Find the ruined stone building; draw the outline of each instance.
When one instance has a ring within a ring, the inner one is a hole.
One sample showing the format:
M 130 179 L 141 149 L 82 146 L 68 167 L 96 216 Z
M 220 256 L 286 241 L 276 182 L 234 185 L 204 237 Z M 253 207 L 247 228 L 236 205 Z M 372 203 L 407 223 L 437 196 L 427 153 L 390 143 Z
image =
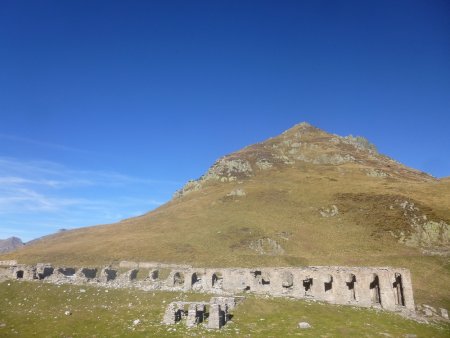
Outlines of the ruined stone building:
M 147 263 L 121 262 L 117 269 L 110 266 L 101 268 L 83 267 L 79 268 L 69 267 L 55 267 L 49 264 L 38 264 L 34 266 L 14 264 L 0 266 L 0 276 L 14 279 L 35 280 L 78 284 L 89 283 L 111 287 L 134 287 L 144 290 L 191 291 L 220 295 L 254 294 L 314 300 L 337 304 L 345 304 L 364 307 L 374 307 L 391 311 L 407 310 L 414 311 L 415 307 L 410 272 L 406 269 L 386 267 L 334 267 L 330 266 L 269 268 L 270 267 L 252 268 L 196 268 L 188 266 L 157 263 Z M 145 272 L 144 278 L 136 278 L 139 272 Z

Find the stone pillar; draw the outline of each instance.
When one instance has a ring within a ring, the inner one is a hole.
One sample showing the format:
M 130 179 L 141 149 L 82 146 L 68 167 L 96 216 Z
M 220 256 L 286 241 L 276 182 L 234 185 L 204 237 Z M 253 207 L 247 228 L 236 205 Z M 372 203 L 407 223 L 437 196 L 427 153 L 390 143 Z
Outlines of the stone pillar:
M 211 304 L 210 306 L 209 319 L 208 324 L 208 328 L 213 329 L 220 329 L 225 323 L 225 312 L 221 307 L 220 305 L 216 304 Z
M 324 286 L 322 281 L 321 280 L 320 276 L 313 275 L 315 276 L 311 276 L 312 280 L 312 283 L 309 294 L 310 295 L 309 297 L 319 300 L 323 300 L 324 298 Z
M 374 292 L 371 288 L 371 284 L 374 280 L 374 274 L 371 270 L 363 271 L 359 270 L 358 272 L 355 272 L 356 280 L 355 287 L 355 291 L 357 302 L 360 306 L 364 306 L 368 307 L 372 306 L 372 293 Z
M 351 272 L 345 271 L 337 275 L 336 275 L 334 284 L 336 285 L 335 295 L 336 303 L 341 304 L 354 304 L 358 301 L 359 297 L 356 291 L 357 281 L 356 276 Z
M 178 311 L 179 311 L 178 306 L 176 303 L 172 302 L 167 306 L 163 319 L 163 324 L 169 325 L 174 324 L 178 321 L 177 315 Z
M 393 282 L 395 281 L 394 273 L 390 271 L 380 271 L 379 276 L 380 291 L 381 299 L 381 308 L 392 311 L 396 309 L 396 297 L 393 286 Z
M 406 308 L 412 311 L 415 311 L 415 305 L 414 301 L 412 284 L 411 275 L 409 270 L 402 270 L 401 272 L 402 276 L 403 290 L 404 299 Z
M 186 321 L 186 325 L 187 327 L 191 327 L 196 326 L 197 322 L 197 305 L 195 304 L 190 304 L 188 308 L 188 312 Z
M 138 269 L 131 269 L 133 270 L 129 270 L 125 275 L 124 278 L 126 282 L 135 280 L 139 271 Z

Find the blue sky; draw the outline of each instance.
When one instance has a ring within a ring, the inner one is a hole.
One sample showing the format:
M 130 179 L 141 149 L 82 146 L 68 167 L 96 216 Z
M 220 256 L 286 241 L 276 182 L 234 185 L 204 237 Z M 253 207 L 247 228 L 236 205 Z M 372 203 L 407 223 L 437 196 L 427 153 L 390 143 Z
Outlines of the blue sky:
M 447 0 L 417 1 L 128 1 L 35 1 L 5 0 L 0 2 L 0 239 L 15 235 L 27 240 L 62 229 L 111 222 L 148 211 L 165 202 L 188 179 L 199 177 L 218 157 L 279 133 L 304 120 L 325 130 L 342 135 L 363 135 L 376 144 L 379 150 L 405 164 L 440 177 L 450 176 L 450 4 Z

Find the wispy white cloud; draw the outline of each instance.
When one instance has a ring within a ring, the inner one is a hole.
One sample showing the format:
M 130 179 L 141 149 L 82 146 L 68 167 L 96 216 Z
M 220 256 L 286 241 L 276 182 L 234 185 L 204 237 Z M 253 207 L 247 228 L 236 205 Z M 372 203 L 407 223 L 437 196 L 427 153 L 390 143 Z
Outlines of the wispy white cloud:
M 0 183 L 0 213 L 22 212 L 31 211 L 56 211 L 62 208 L 78 204 L 81 200 L 57 197 L 52 197 L 28 188 L 22 186 L 12 189 L 4 188 Z
M 179 182 L 169 180 L 153 179 L 131 176 L 111 171 L 91 170 L 80 170 L 69 168 L 58 163 L 47 161 L 23 161 L 11 158 L 4 157 L 0 157 L 0 184 L 22 184 L 26 183 L 36 185 L 44 185 L 56 188 L 62 187 L 97 186 L 115 186 L 129 184 L 137 184 L 152 185 L 156 184 L 179 185 Z
M 9 141 L 29 144 L 38 146 L 43 147 L 50 148 L 58 150 L 65 151 L 81 153 L 93 153 L 90 151 L 86 150 L 54 143 L 33 139 L 28 138 L 15 135 L 0 133 L 0 139 L 1 139 Z
M 78 170 L 54 162 L 44 161 L 24 161 L 13 158 L 0 157 L 0 234 L 9 232 L 5 229 L 16 229 L 11 235 L 29 234 L 34 233 L 45 234 L 61 228 L 70 228 L 98 224 L 110 223 L 125 218 L 139 215 L 162 204 L 180 182 L 136 177 L 110 171 Z

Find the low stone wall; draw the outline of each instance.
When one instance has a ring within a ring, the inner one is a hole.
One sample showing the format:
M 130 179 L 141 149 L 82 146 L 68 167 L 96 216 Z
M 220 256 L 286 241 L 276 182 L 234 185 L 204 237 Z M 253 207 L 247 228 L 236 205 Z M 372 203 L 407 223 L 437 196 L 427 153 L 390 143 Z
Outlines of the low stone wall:
M 15 260 L 0 260 L 0 266 L 12 266 L 17 265 L 17 261 Z
M 256 268 L 196 268 L 191 266 L 156 263 L 121 262 L 118 269 L 108 266 L 100 269 L 84 267 L 80 268 L 54 267 L 49 264 L 39 264 L 32 266 L 18 264 L 0 268 L 0 276 L 13 279 L 42 280 L 57 283 L 92 283 L 109 287 L 135 287 L 145 290 L 192 291 L 223 295 L 246 293 L 315 300 L 336 304 L 346 304 L 365 307 L 376 307 L 391 311 L 407 310 L 414 311 L 415 307 L 410 273 L 408 269 L 385 267 L 337 267 L 329 266 L 270 268 L 266 267 Z

